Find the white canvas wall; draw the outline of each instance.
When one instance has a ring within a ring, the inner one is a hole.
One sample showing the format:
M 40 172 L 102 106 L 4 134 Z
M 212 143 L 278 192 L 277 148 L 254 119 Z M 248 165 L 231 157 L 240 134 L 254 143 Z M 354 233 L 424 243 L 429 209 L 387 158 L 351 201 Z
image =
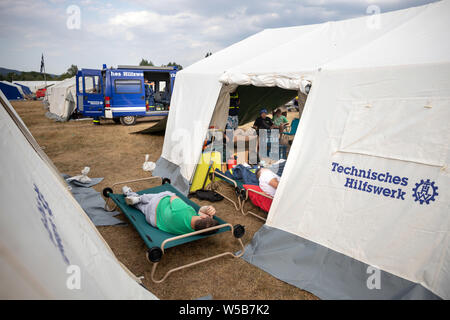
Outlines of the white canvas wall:
M 0 298 L 6 299 L 155 299 L 155 296 L 143 288 L 130 273 L 123 268 L 87 216 L 73 197 L 58 173 L 47 161 L 46 157 L 4 96 L 0 93 L 1 104 L 0 109 L 0 133 L 2 137 L 0 164 L 0 242 Z M 79 268 L 81 284 L 80 289 L 70 289 L 67 285 L 74 268 Z
M 302 79 L 312 80 L 312 86 L 283 176 L 269 214 L 267 225 L 284 230 L 337 252 L 421 285 L 441 297 L 450 299 L 449 210 L 449 182 L 450 64 L 450 48 L 447 33 L 450 28 L 450 1 L 441 1 L 433 4 L 380 15 L 378 25 L 372 25 L 369 17 L 309 26 L 263 31 L 185 69 L 176 83 L 162 157 L 178 166 L 183 177 L 189 181 L 194 171 L 212 112 L 217 105 L 212 122 L 219 123 L 221 115 L 226 118 L 223 105 L 227 86 L 245 85 L 270 86 L 293 89 L 299 88 Z M 345 187 L 346 179 L 354 177 L 336 170 L 352 168 L 396 176 L 405 181 L 388 182 L 356 177 L 364 183 L 393 190 L 386 195 Z M 190 144 L 185 144 L 186 152 L 170 153 L 175 145 L 172 135 L 178 130 L 192 128 L 195 122 L 197 132 Z M 422 189 L 429 178 L 430 185 L 428 190 Z M 217 82 L 225 84 L 221 89 Z

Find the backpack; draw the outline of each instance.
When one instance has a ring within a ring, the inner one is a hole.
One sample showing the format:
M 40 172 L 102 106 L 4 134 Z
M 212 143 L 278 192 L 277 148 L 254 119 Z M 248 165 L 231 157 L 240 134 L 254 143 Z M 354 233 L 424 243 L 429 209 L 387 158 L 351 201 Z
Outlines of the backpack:
M 224 198 L 223 196 L 214 191 L 210 190 L 199 189 L 194 192 L 190 193 L 188 196 L 188 198 L 190 198 L 194 196 L 200 200 L 206 200 L 211 202 L 215 202 L 223 200 Z

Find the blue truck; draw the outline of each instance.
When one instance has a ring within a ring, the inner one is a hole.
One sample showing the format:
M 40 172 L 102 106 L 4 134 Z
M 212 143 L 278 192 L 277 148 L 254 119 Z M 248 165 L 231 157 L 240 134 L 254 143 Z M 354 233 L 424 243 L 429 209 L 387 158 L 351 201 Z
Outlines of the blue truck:
M 77 112 L 84 117 L 90 117 L 97 121 L 101 119 L 111 119 L 118 123 L 125 125 L 134 125 L 138 117 L 167 116 L 170 108 L 170 101 L 177 71 L 177 67 L 131 66 L 119 66 L 116 68 L 108 68 L 104 64 L 102 70 L 90 69 L 83 69 L 77 72 L 76 79 L 77 105 Z M 147 89 L 150 85 L 151 90 Z

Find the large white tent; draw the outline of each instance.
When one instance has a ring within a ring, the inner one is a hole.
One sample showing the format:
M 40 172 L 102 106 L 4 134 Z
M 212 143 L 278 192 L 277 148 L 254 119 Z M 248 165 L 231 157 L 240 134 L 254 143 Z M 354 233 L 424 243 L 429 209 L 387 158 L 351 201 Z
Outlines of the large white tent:
M 41 149 L 4 95 L 0 91 L 0 133 L 1 137 L 0 160 L 0 299 L 155 299 L 156 297 L 140 285 L 140 281 L 122 266 L 88 217 L 71 194 L 59 173 Z
M 72 114 L 76 109 L 76 76 L 59 82 L 52 86 L 47 89 L 45 98 L 44 103 L 48 106 L 49 112 L 48 116 L 55 119 L 59 121 L 67 121 Z
M 245 256 L 247 260 L 281 279 L 317 294 L 324 298 L 450 298 L 449 206 L 450 202 L 449 146 L 450 130 L 450 47 L 447 32 L 450 28 L 450 1 L 446 0 L 423 6 L 379 15 L 315 25 L 265 30 L 208 57 L 178 73 L 171 104 L 163 150 L 154 174 L 170 177 L 177 187 L 187 192 L 201 152 L 201 147 L 210 123 L 223 124 L 227 114 L 229 92 L 240 86 L 262 87 L 300 90 L 304 80 L 311 81 L 312 87 L 303 112 L 300 126 L 293 144 L 265 226 L 256 234 Z M 368 285 L 372 273 L 381 277 L 380 287 Z

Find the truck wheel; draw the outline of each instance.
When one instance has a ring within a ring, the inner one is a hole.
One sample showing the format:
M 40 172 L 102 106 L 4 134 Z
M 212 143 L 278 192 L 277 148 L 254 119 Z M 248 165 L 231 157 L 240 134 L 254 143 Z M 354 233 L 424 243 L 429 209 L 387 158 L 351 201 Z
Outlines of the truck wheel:
M 113 117 L 113 121 L 117 124 L 119 124 L 121 122 L 120 118 L 116 118 L 118 117 L 114 118 Z
M 120 122 L 124 125 L 128 126 L 133 125 L 136 123 L 136 117 L 134 116 L 123 116 L 125 117 L 120 117 Z

